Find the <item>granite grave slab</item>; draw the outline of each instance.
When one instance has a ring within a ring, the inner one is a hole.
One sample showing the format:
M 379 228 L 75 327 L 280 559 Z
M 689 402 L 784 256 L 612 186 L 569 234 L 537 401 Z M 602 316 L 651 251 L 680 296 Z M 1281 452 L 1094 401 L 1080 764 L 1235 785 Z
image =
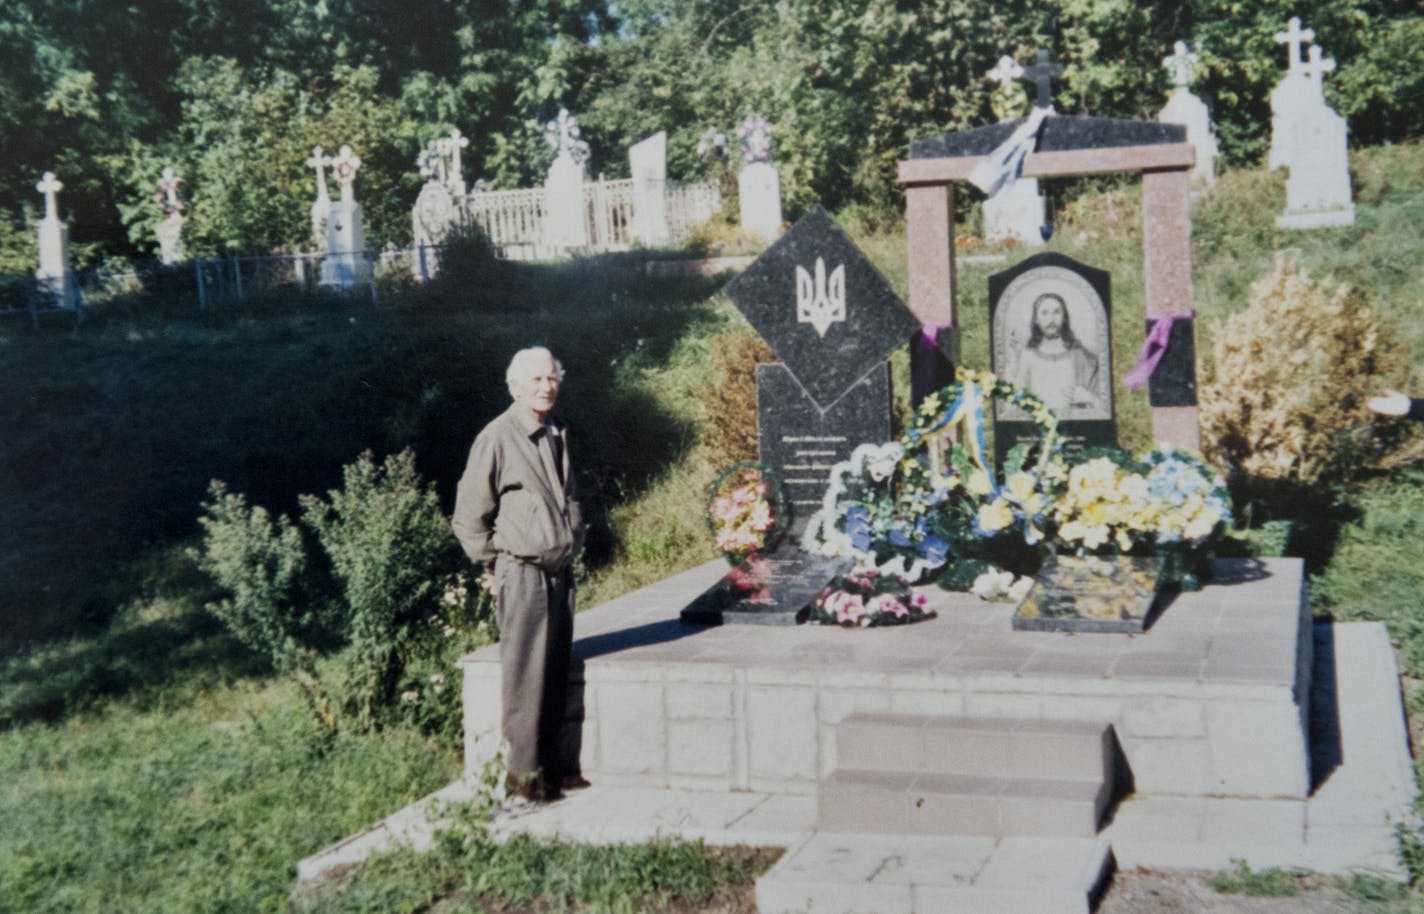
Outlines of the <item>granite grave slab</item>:
M 727 295 L 819 406 L 829 407 L 921 327 L 892 287 L 819 204 L 803 217 L 745 271 L 726 287 Z
M 738 624 L 793 625 L 806 621 L 811 603 L 834 576 L 848 571 L 853 562 L 847 558 L 827 559 L 801 551 L 795 539 L 788 536 L 770 553 L 750 555 L 680 612 L 683 623 L 702 625 Z
M 1043 631 L 1141 633 L 1144 629 L 1156 595 L 1162 560 L 1152 557 L 1128 556 L 1060 556 L 1049 560 L 1013 616 L 1012 626 L 1015 631 Z

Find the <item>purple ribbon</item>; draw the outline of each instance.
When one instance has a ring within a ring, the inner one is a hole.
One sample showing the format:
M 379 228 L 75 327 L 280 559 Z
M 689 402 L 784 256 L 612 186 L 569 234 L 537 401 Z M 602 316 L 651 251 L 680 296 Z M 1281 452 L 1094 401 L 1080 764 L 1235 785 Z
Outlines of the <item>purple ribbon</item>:
M 1173 322 L 1178 319 L 1191 320 L 1195 315 L 1194 310 L 1157 316 L 1152 327 L 1145 340 L 1138 361 L 1123 377 L 1123 385 L 1130 389 L 1140 388 L 1153 375 L 1168 346 Z
M 921 330 L 921 334 L 924 341 L 929 347 L 938 347 L 938 335 L 941 330 L 953 329 L 954 325 L 952 321 L 943 323 L 938 323 L 928 322 L 922 323 Z

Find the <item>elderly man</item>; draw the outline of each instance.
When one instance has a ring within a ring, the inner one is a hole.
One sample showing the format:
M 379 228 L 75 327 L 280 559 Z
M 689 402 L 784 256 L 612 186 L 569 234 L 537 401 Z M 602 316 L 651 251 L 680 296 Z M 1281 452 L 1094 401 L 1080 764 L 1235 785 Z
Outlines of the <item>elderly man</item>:
M 515 353 L 505 376 L 514 403 L 477 435 L 457 491 L 452 527 L 468 557 L 492 570 L 501 643 L 503 734 L 508 743 L 506 787 L 524 800 L 549 801 L 560 798 L 561 790 L 587 786 L 572 763 L 559 757 L 559 734 L 566 712 L 574 601 L 572 562 L 582 545 L 584 530 L 563 429 L 549 421 L 563 375 L 562 367 L 546 348 L 534 347 Z

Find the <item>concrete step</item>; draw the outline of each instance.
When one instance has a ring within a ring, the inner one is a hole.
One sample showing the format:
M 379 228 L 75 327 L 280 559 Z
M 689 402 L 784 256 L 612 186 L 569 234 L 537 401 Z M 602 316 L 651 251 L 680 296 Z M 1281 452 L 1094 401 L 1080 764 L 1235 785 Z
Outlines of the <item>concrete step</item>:
M 760 914 L 941 914 L 945 912 L 993 912 L 997 914 L 1089 914 L 1114 863 L 1107 842 L 1095 839 L 959 838 L 866 836 L 818 832 L 787 852 L 756 884 L 756 905 Z
M 1111 794 L 1107 781 L 1067 780 L 865 770 L 835 770 L 819 783 L 817 798 L 818 809 L 817 828 L 834 832 L 891 835 L 1021 836 L 1090 838 L 1096 834 Z
M 837 769 L 919 772 L 974 776 L 1066 780 L 1111 780 L 1114 742 L 1110 724 L 1095 722 L 860 713 L 845 718 L 836 729 Z

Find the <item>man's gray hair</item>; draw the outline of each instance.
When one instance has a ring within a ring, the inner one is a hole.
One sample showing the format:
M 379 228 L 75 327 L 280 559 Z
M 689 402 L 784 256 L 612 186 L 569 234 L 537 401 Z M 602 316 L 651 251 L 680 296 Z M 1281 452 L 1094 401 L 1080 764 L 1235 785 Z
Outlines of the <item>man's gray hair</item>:
M 510 362 L 506 371 L 506 383 L 513 395 L 515 382 L 527 370 L 526 366 L 537 358 L 547 358 L 553 361 L 558 379 L 561 383 L 564 377 L 564 370 L 560 361 L 554 356 L 550 350 L 542 346 L 535 346 L 523 349 L 515 353 Z

